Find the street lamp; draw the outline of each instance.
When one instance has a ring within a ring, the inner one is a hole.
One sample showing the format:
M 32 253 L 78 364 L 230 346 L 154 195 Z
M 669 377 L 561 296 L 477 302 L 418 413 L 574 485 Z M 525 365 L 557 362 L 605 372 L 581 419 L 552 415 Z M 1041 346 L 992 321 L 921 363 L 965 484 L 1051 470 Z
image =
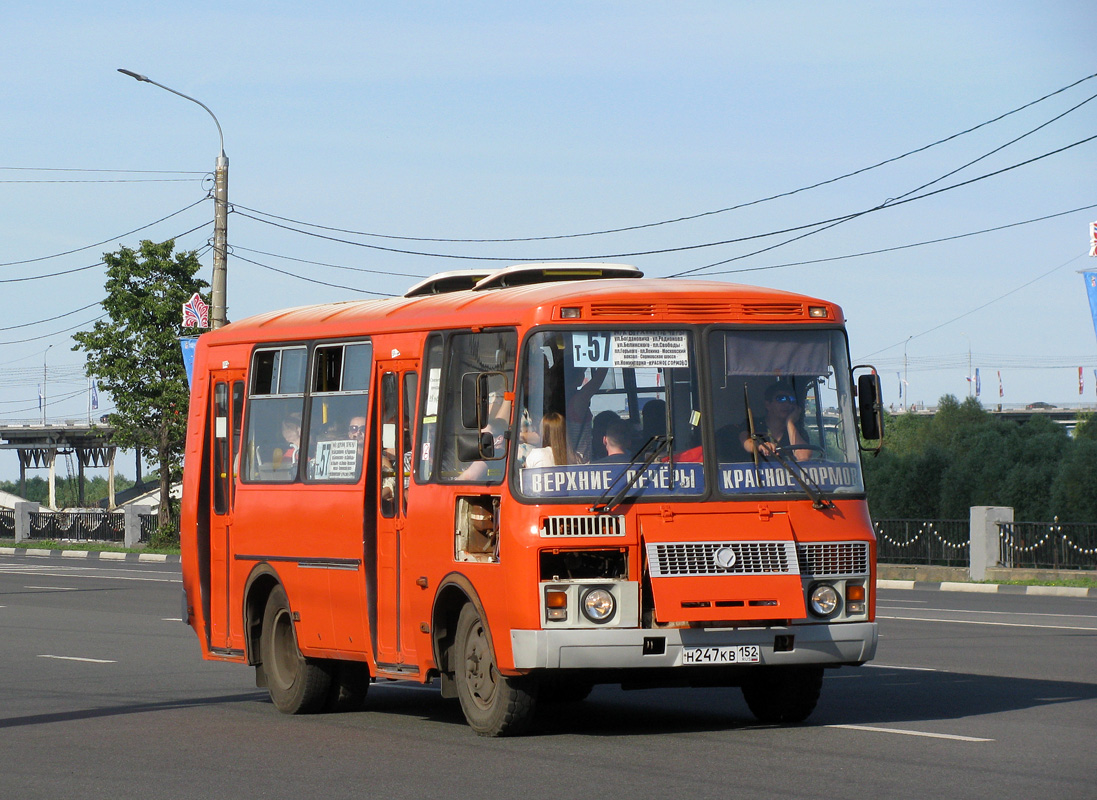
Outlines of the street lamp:
M 154 81 L 143 75 L 124 69 L 118 68 L 119 72 L 142 82 L 146 82 L 198 104 L 209 113 L 217 126 L 220 139 L 220 153 L 216 161 L 214 192 L 215 209 L 214 232 L 214 259 L 211 298 L 211 328 L 216 329 L 222 327 L 227 321 L 226 289 L 227 279 L 227 253 L 228 159 L 225 153 L 221 127 L 216 117 L 208 107 L 196 99 Z
M 48 345 L 43 354 L 43 380 L 40 400 L 41 408 L 41 423 L 44 428 L 46 422 L 46 414 L 47 392 L 46 386 L 47 376 L 46 358 L 49 350 L 54 345 Z

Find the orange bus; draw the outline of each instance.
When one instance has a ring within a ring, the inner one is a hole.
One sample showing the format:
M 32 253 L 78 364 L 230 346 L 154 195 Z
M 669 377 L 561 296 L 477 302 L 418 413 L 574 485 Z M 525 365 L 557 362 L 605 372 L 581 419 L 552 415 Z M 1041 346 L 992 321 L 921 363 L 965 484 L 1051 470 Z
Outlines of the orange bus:
M 182 538 L 185 619 L 198 636 L 204 658 L 251 665 L 279 711 L 301 713 L 360 707 L 371 681 L 439 681 L 443 697 L 457 697 L 469 725 L 480 735 L 517 735 L 530 725 L 538 700 L 583 699 L 593 686 L 740 686 L 753 715 L 766 722 L 802 721 L 816 706 L 825 668 L 865 663 L 875 653 L 875 541 L 860 469 L 860 449 L 881 436 L 880 386 L 874 369 L 850 367 L 842 310 L 832 303 L 786 292 L 707 281 L 650 279 L 626 265 L 552 263 L 440 274 L 413 287 L 403 298 L 333 303 L 261 314 L 202 335 L 196 348 L 184 471 Z

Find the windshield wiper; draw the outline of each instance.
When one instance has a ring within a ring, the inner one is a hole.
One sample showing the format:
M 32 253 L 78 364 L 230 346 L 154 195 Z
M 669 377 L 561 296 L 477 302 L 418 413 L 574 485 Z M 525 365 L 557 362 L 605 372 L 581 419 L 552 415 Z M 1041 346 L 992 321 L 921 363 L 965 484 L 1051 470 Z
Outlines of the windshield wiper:
M 776 448 L 772 454 L 772 458 L 778 462 L 796 481 L 812 501 L 812 507 L 818 510 L 830 509 L 835 507 L 832 501 L 824 495 L 824 490 L 818 485 L 795 459 L 786 459 L 781 453 L 781 449 L 796 449 L 796 445 L 791 445 L 785 448 Z M 754 434 L 752 438 L 754 445 L 756 470 L 759 450 L 759 445 L 767 441 L 764 437 Z M 770 456 L 763 453 L 761 458 L 769 458 Z
M 822 489 L 803 469 L 795 459 L 790 461 L 780 454 L 780 448 L 774 447 L 773 457 L 797 482 L 812 501 L 813 508 L 820 510 L 834 508 L 833 502 L 826 497 Z M 768 458 L 766 454 L 762 452 L 760 446 L 768 441 L 765 437 L 756 432 L 750 402 L 748 385 L 744 382 L 744 399 L 747 416 L 749 438 L 752 443 L 753 458 L 756 474 L 759 466 L 759 457 Z M 793 450 L 796 446 L 790 446 Z
M 654 435 L 647 441 L 625 466 L 624 470 L 619 474 L 591 508 L 590 512 L 598 514 L 608 514 L 621 503 L 629 491 L 665 449 L 670 448 L 673 441 L 673 436 L 666 436 Z M 606 498 L 620 478 L 630 470 L 636 467 L 637 462 L 645 452 L 649 452 L 642 464 L 607 503 Z M 655 443 L 654 447 L 650 446 Z

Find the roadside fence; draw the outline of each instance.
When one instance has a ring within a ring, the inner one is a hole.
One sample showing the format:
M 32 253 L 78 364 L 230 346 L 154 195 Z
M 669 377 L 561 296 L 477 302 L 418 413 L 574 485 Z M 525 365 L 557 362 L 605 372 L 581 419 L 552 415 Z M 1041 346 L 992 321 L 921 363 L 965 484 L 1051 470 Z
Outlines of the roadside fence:
M 116 543 L 130 548 L 148 542 L 157 528 L 157 516 L 140 508 L 129 506 L 117 511 L 82 509 L 59 511 L 42 510 L 38 503 L 17 503 L 14 510 L 0 510 L 0 535 L 13 537 L 16 542 L 29 541 L 59 541 Z

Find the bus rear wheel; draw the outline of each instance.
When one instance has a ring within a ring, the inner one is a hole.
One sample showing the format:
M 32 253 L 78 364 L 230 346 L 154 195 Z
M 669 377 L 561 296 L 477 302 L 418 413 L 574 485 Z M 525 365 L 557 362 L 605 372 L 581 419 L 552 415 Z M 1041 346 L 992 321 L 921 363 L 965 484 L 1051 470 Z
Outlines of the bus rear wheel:
M 481 736 L 507 736 L 520 734 L 529 727 L 535 710 L 536 698 L 536 684 L 530 679 L 506 676 L 499 673 L 486 625 L 471 602 L 462 608 L 457 624 L 454 648 L 454 678 L 461 707 L 468 724 Z
M 778 667 L 758 667 L 741 688 L 749 709 L 760 722 L 782 724 L 803 722 L 812 713 L 819 699 L 823 676 L 823 668 L 816 666 L 782 666 Z
M 279 711 L 289 714 L 314 713 L 323 710 L 328 701 L 332 683 L 332 668 L 329 662 L 303 657 L 298 646 L 292 616 L 284 589 L 276 585 L 268 598 L 264 612 L 260 646 L 260 651 L 270 697 Z

